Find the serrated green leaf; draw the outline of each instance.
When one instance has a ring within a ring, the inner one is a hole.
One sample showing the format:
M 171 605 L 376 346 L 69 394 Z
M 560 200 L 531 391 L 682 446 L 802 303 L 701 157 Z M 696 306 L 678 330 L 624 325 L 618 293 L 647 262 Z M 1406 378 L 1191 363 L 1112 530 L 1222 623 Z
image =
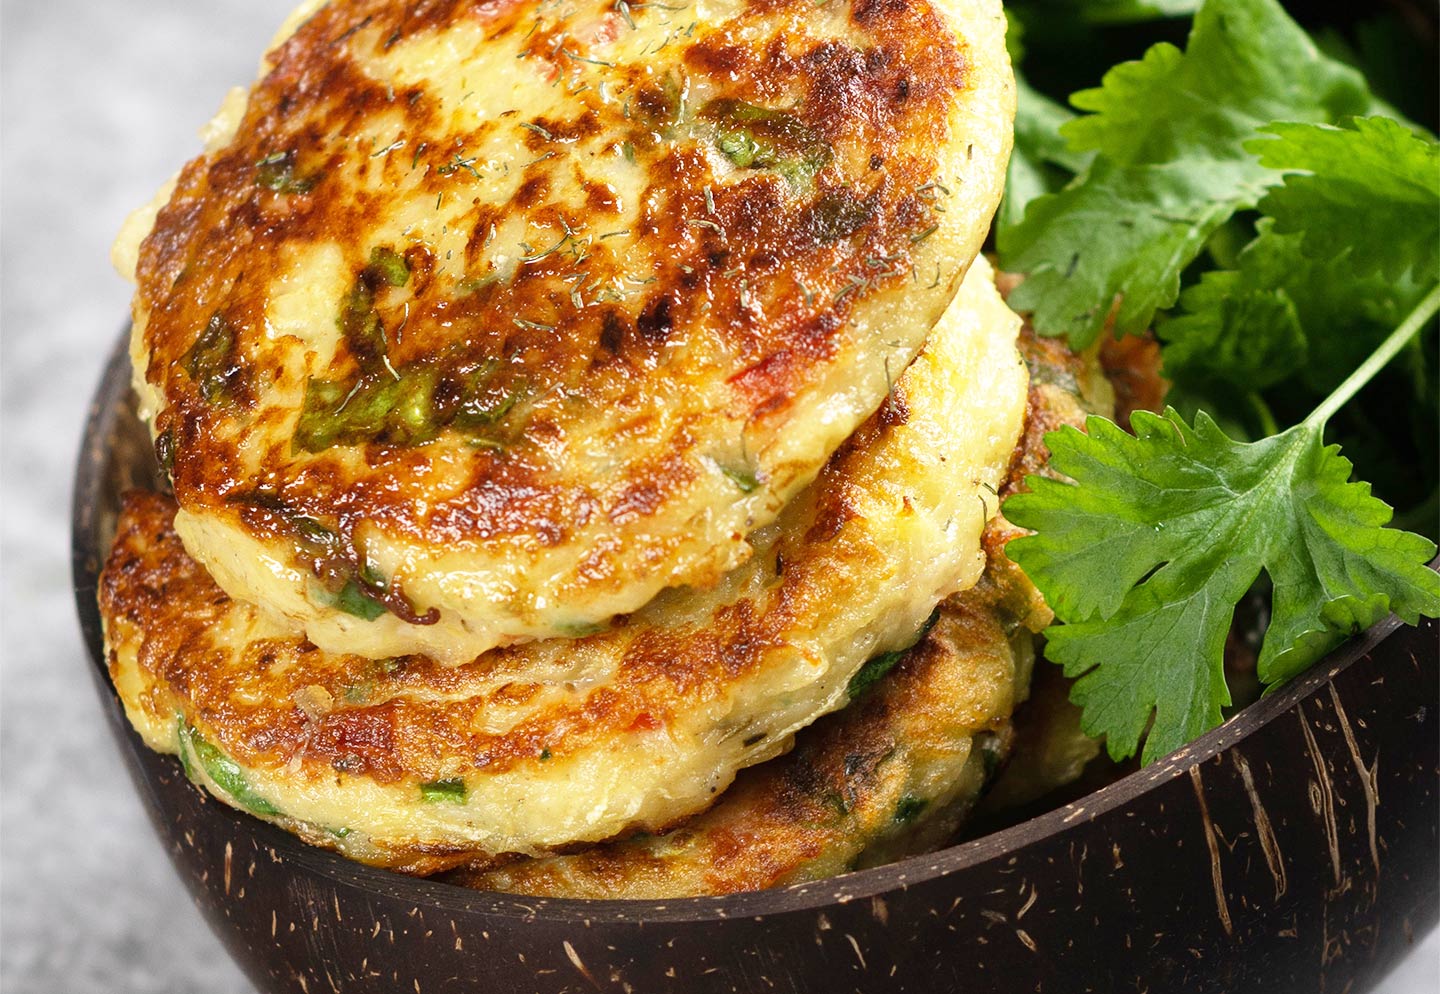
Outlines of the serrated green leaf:
M 1035 90 L 1018 72 L 1016 76 L 1017 98 L 1014 146 L 1009 162 L 1005 195 L 997 215 L 997 226 L 1001 229 L 1013 227 L 1023 219 L 1026 206 L 1037 197 L 1056 191 L 1089 166 L 1093 155 L 1072 151 L 1059 129 L 1075 116 L 1071 111 Z
M 1266 137 L 1249 142 L 1247 148 L 1258 155 L 1262 166 L 1289 172 L 1282 185 L 1270 191 L 1259 206 L 1274 219 L 1277 234 L 1301 233 L 1305 255 L 1320 261 L 1334 257 L 1337 246 L 1350 246 L 1352 265 L 1360 276 L 1377 272 L 1393 280 L 1407 273 L 1427 281 L 1440 277 L 1440 142 L 1418 136 L 1397 121 L 1379 117 L 1355 119 L 1345 128 L 1311 124 L 1281 123 L 1262 129 Z
M 1188 377 L 1244 382 L 1253 390 L 1262 390 L 1291 376 L 1305 364 L 1308 344 L 1294 303 L 1284 289 L 1247 285 L 1241 272 L 1219 271 L 1204 274 L 1200 282 L 1183 293 L 1179 301 L 1186 315 L 1162 324 L 1161 337 L 1168 343 L 1163 353 L 1165 374 L 1171 378 Z
M 1273 581 L 1272 621 L 1261 652 L 1258 675 L 1269 684 L 1290 678 L 1355 629 L 1393 610 L 1410 622 L 1440 613 L 1440 578 L 1424 566 L 1435 546 L 1422 537 L 1385 528 L 1392 511 L 1362 484 L 1349 483 L 1350 463 L 1321 442 L 1322 425 L 1306 423 L 1251 444 L 1232 441 L 1202 412 L 1192 428 L 1172 410 L 1162 417 L 1140 412 L 1132 420 L 1133 437 L 1103 418 L 1090 418 L 1088 435 L 1069 429 L 1047 435 L 1052 467 L 1074 482 L 1031 478 L 1032 491 L 1006 501 L 1005 516 L 1037 534 L 1011 542 L 1006 550 L 1034 581 L 1065 624 L 1050 630 L 1046 655 L 1078 678 L 1073 697 L 1085 710 L 1085 731 L 1105 735 L 1112 756 L 1132 755 L 1153 713 L 1143 758 L 1150 762 L 1217 724 L 1228 697 L 1223 678 L 1223 647 L 1236 605 L 1263 570 Z
M 1022 149 L 1028 158 L 1058 166 L 1073 174 L 1083 172 L 1094 158 L 1093 153 L 1074 150 L 1061 133 L 1063 126 L 1077 116 L 1072 111 L 1036 90 L 1022 77 L 1017 77 L 1016 146 Z
M 1242 147 L 1272 120 L 1327 122 L 1366 111 L 1374 103 L 1359 73 L 1323 55 L 1274 0 L 1208 0 L 1197 13 L 1186 51 L 1167 44 L 1155 45 L 1141 61 L 1122 64 L 1107 73 L 1101 87 L 1075 94 L 1072 103 L 1092 112 L 1063 126 L 1072 150 L 1097 152 L 1095 164 L 1083 177 L 1056 195 L 1033 200 L 1021 223 L 1000 231 L 998 244 L 1004 268 L 1030 274 L 1011 300 L 1015 308 L 1034 312 L 1035 327 L 1045 334 L 1068 335 L 1073 346 L 1085 347 L 1104 329 L 1116 296 L 1123 298 L 1114 319 L 1117 333 L 1138 333 L 1150 325 L 1156 311 L 1175 303 L 1182 270 L 1200 253 L 1209 237 L 1238 210 L 1250 208 L 1279 177 Z
M 1263 390 L 1296 375 L 1308 390 L 1322 397 L 1350 373 L 1422 297 L 1425 289 L 1408 278 L 1389 280 L 1376 274 L 1358 275 L 1342 242 L 1336 244 L 1328 258 L 1314 259 L 1303 253 L 1300 235 L 1276 233 L 1272 219 L 1261 219 L 1256 237 L 1237 257 L 1235 270 L 1209 272 L 1180 296 L 1181 315 L 1159 325 L 1166 375 L 1183 384 L 1244 383 L 1247 389 Z
M 1339 446 L 1323 446 L 1316 431 L 1297 465 L 1291 501 L 1306 512 L 1295 516 L 1299 532 L 1289 544 L 1275 544 L 1268 570 L 1274 584 L 1272 619 L 1258 662 L 1258 675 L 1266 685 L 1282 682 L 1304 671 L 1345 637 L 1360 632 L 1393 611 L 1409 623 L 1417 623 L 1420 615 L 1435 616 L 1440 609 L 1440 589 L 1436 574 L 1422 565 L 1436 553 L 1434 544 L 1420 536 L 1386 527 L 1392 517 L 1392 508 L 1372 496 L 1368 483 L 1351 482 L 1352 464 L 1339 454 Z
M 1238 145 L 1270 121 L 1332 121 L 1369 111 L 1373 100 L 1360 73 L 1321 54 L 1309 37 L 1274 0 L 1210 0 L 1199 10 L 1184 52 L 1164 42 L 1152 47 L 1141 60 L 1119 64 L 1106 74 L 1100 87 L 1075 93 L 1070 100 L 1076 108 L 1093 112 L 1067 125 L 1064 131 L 1073 148 L 1100 152 L 1121 165 L 1143 165 L 1196 156 L 1229 159 L 1250 159 Z
M 1254 205 L 1264 190 L 1247 164 L 1177 162 L 1123 169 L 1099 158 L 1084 177 L 1057 194 L 1032 200 L 1020 225 L 998 231 L 997 241 L 1004 269 L 1029 275 L 1011 294 L 1010 306 L 1031 313 L 1036 329 L 1046 335 L 1067 335 L 1072 348 L 1084 349 L 1098 337 L 1116 300 L 1115 325 L 1118 333 L 1139 333 L 1149 326 L 1156 311 L 1174 304 L 1179 292 L 1181 271 L 1204 247 L 1208 238 L 1238 209 Z

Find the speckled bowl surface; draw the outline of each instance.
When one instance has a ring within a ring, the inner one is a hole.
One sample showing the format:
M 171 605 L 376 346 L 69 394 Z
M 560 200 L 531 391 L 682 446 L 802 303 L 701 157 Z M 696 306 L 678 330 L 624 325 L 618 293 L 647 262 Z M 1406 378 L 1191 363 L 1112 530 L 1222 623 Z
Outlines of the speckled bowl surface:
M 1437 628 L 1384 621 L 1288 686 L 1168 758 L 1046 815 L 941 852 L 817 883 L 730 897 L 650 902 L 543 900 L 475 892 L 356 865 L 216 802 L 187 782 L 176 760 L 149 752 L 127 725 L 104 665 L 94 586 L 125 487 L 153 485 L 153 456 L 132 408 L 124 349 L 117 349 L 94 401 L 76 478 L 73 557 L 78 607 L 103 707 L 151 819 L 202 913 L 261 990 L 308 992 L 618 992 L 823 992 L 956 991 L 1359 992 L 1369 989 L 1440 916 L 1440 737 L 1437 725 Z

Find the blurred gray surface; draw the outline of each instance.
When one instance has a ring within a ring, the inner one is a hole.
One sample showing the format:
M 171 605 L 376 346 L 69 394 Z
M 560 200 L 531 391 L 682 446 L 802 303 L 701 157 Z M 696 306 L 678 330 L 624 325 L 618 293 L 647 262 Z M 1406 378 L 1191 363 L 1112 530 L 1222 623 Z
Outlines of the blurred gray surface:
M 200 145 L 195 131 L 215 111 L 227 87 L 252 79 L 261 50 L 288 10 L 291 0 L 47 0 L 5 3 L 0 39 L 3 50 L 3 178 L 0 183 L 3 253 L 0 257 L 0 456 L 3 460 L 3 597 L 0 762 L 0 987 L 15 994 L 130 994 L 136 992 L 243 994 L 252 990 L 200 920 L 152 833 L 112 746 L 88 676 L 70 591 L 67 530 L 71 475 L 87 400 L 127 312 L 129 289 L 108 265 L 108 246 L 129 210 L 142 204 Z
M 200 148 L 195 130 L 215 111 L 228 86 L 250 82 L 260 53 L 293 0 L 5 0 L 0 9 L 0 116 L 0 226 L 0 438 L 3 612 L 0 618 L 0 979 L 6 994 L 137 994 L 143 992 L 242 994 L 251 990 L 200 920 L 153 837 L 112 747 L 87 672 L 70 592 L 67 536 L 71 473 L 87 400 L 127 312 L 128 288 L 108 266 L 108 246 L 128 211 L 146 201 L 169 174 Z M 1380 994 L 1433 994 L 1440 989 L 1440 939 L 1432 935 L 1383 986 Z

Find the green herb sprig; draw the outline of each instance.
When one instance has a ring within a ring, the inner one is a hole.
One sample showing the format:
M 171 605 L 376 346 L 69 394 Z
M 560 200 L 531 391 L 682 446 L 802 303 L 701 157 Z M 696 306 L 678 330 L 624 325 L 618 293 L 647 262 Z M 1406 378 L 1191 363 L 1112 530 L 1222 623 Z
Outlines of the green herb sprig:
M 1047 656 L 1073 677 L 1086 732 L 1105 737 L 1111 756 L 1157 759 L 1218 724 L 1228 703 L 1223 650 L 1237 604 L 1264 573 L 1271 583 L 1271 618 L 1256 666 L 1261 683 L 1271 689 L 1303 671 L 1346 637 L 1395 612 L 1409 623 L 1440 614 L 1440 577 L 1425 565 L 1436 545 L 1422 536 L 1387 527 L 1394 514 L 1323 434 L 1362 388 L 1393 363 L 1403 368 L 1417 405 L 1434 423 L 1434 318 L 1440 307 L 1440 142 L 1375 98 L 1361 73 L 1322 52 L 1275 0 L 1206 0 L 1198 6 L 1186 48 L 1164 42 L 1107 72 L 1101 87 L 1073 94 L 1077 115 L 1022 84 L 1015 159 L 997 231 L 1002 266 L 1028 275 L 1010 303 L 1032 313 L 1036 329 L 1083 349 L 1103 334 L 1159 333 L 1165 372 L 1192 413 L 1135 414 L 1128 432 L 1102 417 L 1046 436 L 1060 480 L 1035 478 L 1003 507 L 1008 519 L 1034 532 L 1006 549 L 1039 587 L 1062 622 L 1048 632 Z M 1129 4 L 1125 19 L 1186 13 L 1179 4 Z

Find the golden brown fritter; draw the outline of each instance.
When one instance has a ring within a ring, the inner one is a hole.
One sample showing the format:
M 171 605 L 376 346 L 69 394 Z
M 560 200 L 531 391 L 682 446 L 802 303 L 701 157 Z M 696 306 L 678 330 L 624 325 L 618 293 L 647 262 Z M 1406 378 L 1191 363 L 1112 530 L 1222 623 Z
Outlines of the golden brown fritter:
M 480 889 L 550 897 L 651 899 L 748 891 L 817 879 L 885 862 L 941 845 L 952 836 L 1010 750 L 1010 712 L 1027 691 L 1034 637 L 1017 615 L 1028 608 L 1028 581 L 1002 557 L 975 588 L 948 599 L 938 611 L 935 625 L 916 646 L 894 658 L 881 657 L 870 664 L 877 673 L 873 690 L 856 680 L 855 702 L 800 733 L 792 752 L 746 771 L 714 806 L 673 831 L 599 845 L 574 854 L 522 860 L 491 869 L 458 871 L 450 880 Z
M 871 694 L 798 734 L 794 751 L 743 772 L 713 807 L 668 833 L 607 843 L 574 853 L 458 871 L 448 879 L 479 889 L 553 897 L 596 898 L 658 898 L 733 893 L 817 879 L 936 848 L 951 839 L 1017 741 L 1011 711 L 1027 695 L 1034 636 L 1052 617 L 1038 591 L 1002 551 L 1005 542 L 1022 532 L 997 515 L 985 532 L 988 566 L 979 584 L 943 603 L 934 628 L 877 681 Z M 1018 345 L 1031 374 L 1026 425 L 1001 494 L 1022 489 L 1026 476 L 1047 471 L 1044 434 L 1066 424 L 1083 429 L 1088 413 L 1113 414 L 1114 396 L 1094 354 L 1077 355 L 1053 339 L 1040 338 L 1026 325 Z M 1020 778 L 1041 779 L 1050 787 L 1074 776 L 1098 747 L 1075 731 L 1069 740 L 1019 742 L 1023 769 L 1005 770 L 1011 793 Z M 1071 751 L 1060 756 L 1044 750 L 1050 744 Z
M 910 644 L 938 602 L 975 582 L 985 562 L 979 539 L 1020 429 L 1026 372 L 1013 346 L 1020 320 L 1005 308 L 981 262 L 921 356 L 897 381 L 885 406 L 834 456 L 820 476 L 757 541 L 763 551 L 708 590 L 673 591 L 606 632 L 497 649 L 457 668 L 415 655 L 378 661 L 324 651 L 252 607 L 229 599 L 180 545 L 164 498 L 132 496 L 103 579 L 102 602 L 113 675 L 132 721 L 153 748 L 181 753 L 216 795 L 366 861 L 416 868 L 460 852 L 539 852 L 637 829 L 660 830 L 708 805 L 740 769 L 784 751 L 794 731 L 846 703 L 849 683 L 869 658 Z
M 269 56 L 261 80 L 213 129 L 209 150 L 184 168 L 142 245 L 117 252 L 138 279 L 133 350 L 141 390 L 182 511 L 176 525 L 187 547 L 229 593 L 301 624 L 321 647 L 377 658 L 420 651 L 449 664 L 520 639 L 583 634 L 678 584 L 709 585 L 751 555 L 750 534 L 770 522 L 882 400 L 945 309 L 984 236 L 1003 184 L 1013 98 L 998 0 L 726 0 L 717 4 L 578 2 L 337 0 L 317 6 Z

